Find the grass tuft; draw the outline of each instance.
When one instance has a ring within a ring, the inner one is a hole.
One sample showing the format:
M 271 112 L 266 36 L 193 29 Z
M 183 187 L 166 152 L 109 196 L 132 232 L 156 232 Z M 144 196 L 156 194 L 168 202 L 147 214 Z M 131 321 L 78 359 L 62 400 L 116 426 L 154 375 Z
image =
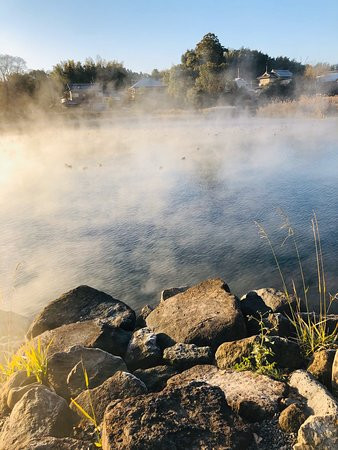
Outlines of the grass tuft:
M 262 225 L 256 222 L 261 237 L 267 241 L 273 256 L 278 271 L 281 279 L 284 293 L 290 305 L 290 313 L 288 317 L 295 329 L 296 339 L 304 356 L 309 359 L 317 350 L 332 348 L 337 348 L 337 338 L 338 324 L 336 324 L 334 330 L 330 331 L 328 324 L 330 310 L 333 304 L 338 298 L 338 294 L 332 295 L 327 292 L 323 255 L 317 216 L 314 212 L 311 222 L 315 248 L 315 253 L 317 273 L 318 299 L 319 314 L 313 314 L 309 307 L 308 290 L 306 283 L 298 245 L 294 230 L 289 223 L 288 219 L 284 214 L 284 223 L 282 228 L 287 229 L 287 235 L 282 244 L 291 239 L 297 258 L 302 284 L 302 294 L 300 295 L 296 287 L 294 280 L 292 280 L 292 291 L 293 295 L 290 294 L 277 254 L 268 234 Z M 305 312 L 301 312 L 303 303 L 305 307 Z M 295 307 L 292 303 L 295 298 Z
M 35 341 L 31 340 L 24 344 L 19 351 L 10 356 L 4 355 L 5 362 L 0 365 L 0 381 L 3 382 L 7 380 L 13 373 L 20 371 L 26 371 L 27 377 L 34 376 L 38 382 L 42 384 L 46 378 L 47 374 L 48 363 L 47 361 L 48 351 L 52 341 L 49 342 L 47 346 L 42 345 L 40 338 Z

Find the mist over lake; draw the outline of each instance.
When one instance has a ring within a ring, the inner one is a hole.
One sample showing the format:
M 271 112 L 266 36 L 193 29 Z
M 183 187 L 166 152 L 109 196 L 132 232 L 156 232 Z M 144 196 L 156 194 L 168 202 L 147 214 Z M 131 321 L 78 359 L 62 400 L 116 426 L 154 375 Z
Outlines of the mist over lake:
M 267 241 L 260 238 L 255 221 L 263 225 L 271 238 L 290 286 L 292 278 L 299 284 L 298 262 L 290 238 L 282 245 L 288 230 L 281 228 L 286 214 L 295 230 L 302 258 L 306 280 L 312 298 L 316 297 L 316 265 L 311 225 L 312 212 L 316 211 L 320 228 L 328 289 L 333 295 L 338 287 L 334 283 L 338 265 L 338 176 L 338 135 L 337 120 L 230 118 L 220 116 L 204 117 L 193 115 L 180 118 L 138 117 L 115 120 L 96 120 L 74 123 L 42 124 L 20 132 L 3 132 L 0 138 L 0 205 L 1 211 L 0 234 L 0 284 L 2 292 L 2 307 L 31 316 L 49 301 L 77 285 L 86 284 L 107 292 L 138 310 L 146 303 L 157 304 L 161 290 L 170 286 L 190 285 L 212 276 L 222 277 L 237 296 L 261 287 L 282 287 Z

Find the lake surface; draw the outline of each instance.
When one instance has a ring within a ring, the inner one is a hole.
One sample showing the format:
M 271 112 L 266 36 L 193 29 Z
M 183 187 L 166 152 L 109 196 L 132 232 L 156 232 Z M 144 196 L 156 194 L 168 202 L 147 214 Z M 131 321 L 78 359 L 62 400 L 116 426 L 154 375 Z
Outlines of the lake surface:
M 157 304 L 161 289 L 174 286 L 190 285 L 214 276 L 222 277 L 236 295 L 241 296 L 251 289 L 282 286 L 267 240 L 260 238 L 255 221 L 263 225 L 271 238 L 290 286 L 292 280 L 299 281 L 298 263 L 290 238 L 281 246 L 288 231 L 281 228 L 285 219 L 279 210 L 284 210 L 295 230 L 311 298 L 316 302 L 316 266 L 311 224 L 312 212 L 316 212 L 319 221 L 328 288 L 334 294 L 338 288 L 338 123 L 336 119 L 314 120 L 284 120 L 251 118 L 231 119 L 224 117 L 192 118 L 137 118 L 63 125 L 46 124 L 32 127 L 21 133 L 3 133 L 0 137 L 0 283 L 2 294 L 0 309 L 9 309 L 29 315 L 33 314 L 49 301 L 77 285 L 87 284 L 104 291 L 138 309 L 146 303 Z

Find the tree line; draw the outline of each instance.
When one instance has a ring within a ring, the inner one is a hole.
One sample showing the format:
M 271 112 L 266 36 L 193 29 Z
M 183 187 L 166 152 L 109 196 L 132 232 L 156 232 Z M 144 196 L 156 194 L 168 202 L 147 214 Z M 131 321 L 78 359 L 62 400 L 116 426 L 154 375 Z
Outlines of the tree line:
M 241 101 L 246 94 L 233 82 L 237 75 L 245 79 L 254 80 L 266 70 L 277 69 L 281 68 L 290 70 L 295 76 L 295 80 L 302 79 L 313 80 L 316 76 L 328 71 L 331 67 L 326 64 L 306 65 L 286 57 L 280 57 L 274 58 L 260 51 L 243 48 L 236 50 L 224 47 L 214 33 L 208 33 L 196 45 L 194 49 L 187 50 L 181 57 L 181 62 L 167 70 L 161 71 L 154 69 L 151 76 L 164 81 L 167 86 L 168 95 L 175 105 L 200 107 L 213 105 L 220 102 Z M 139 79 L 149 75 L 128 70 L 119 61 L 106 61 L 100 58 L 95 59 L 88 58 L 83 63 L 72 60 L 63 61 L 55 65 L 51 71 L 47 72 L 43 70 L 27 70 L 25 61 L 21 58 L 8 55 L 0 55 L 0 111 L 8 113 L 19 113 L 33 107 L 48 109 L 59 106 L 61 96 L 68 83 L 101 83 L 103 88 L 118 91 L 124 90 Z M 271 96 L 289 96 L 294 95 L 294 83 L 286 89 L 272 87 L 265 92 Z

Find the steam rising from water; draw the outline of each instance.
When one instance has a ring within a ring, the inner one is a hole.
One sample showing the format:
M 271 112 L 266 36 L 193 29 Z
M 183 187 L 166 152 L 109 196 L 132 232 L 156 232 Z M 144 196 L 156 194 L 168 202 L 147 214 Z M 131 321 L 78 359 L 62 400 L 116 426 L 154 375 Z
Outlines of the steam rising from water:
M 336 174 L 338 159 L 337 120 L 310 120 L 236 119 L 192 116 L 179 118 L 122 118 L 118 120 L 85 121 L 75 127 L 72 123 L 40 124 L 21 133 L 7 132 L 0 135 L 0 284 L 3 294 L 1 309 L 9 309 L 26 314 L 33 314 L 49 301 L 79 284 L 88 284 L 111 294 L 137 309 L 145 303 L 156 303 L 161 289 L 169 286 L 192 284 L 215 274 L 225 279 L 234 293 L 241 295 L 250 289 L 281 285 L 265 242 L 259 239 L 253 220 L 259 220 L 271 233 L 287 275 L 297 278 L 297 263 L 290 245 L 278 248 L 286 233 L 278 230 L 282 219 L 275 214 L 278 207 L 284 209 L 297 230 L 309 286 L 315 283 L 315 265 L 310 221 L 312 210 L 316 210 L 320 222 L 329 286 L 333 292 L 337 287 L 334 278 L 338 263 L 337 250 L 338 180 Z

